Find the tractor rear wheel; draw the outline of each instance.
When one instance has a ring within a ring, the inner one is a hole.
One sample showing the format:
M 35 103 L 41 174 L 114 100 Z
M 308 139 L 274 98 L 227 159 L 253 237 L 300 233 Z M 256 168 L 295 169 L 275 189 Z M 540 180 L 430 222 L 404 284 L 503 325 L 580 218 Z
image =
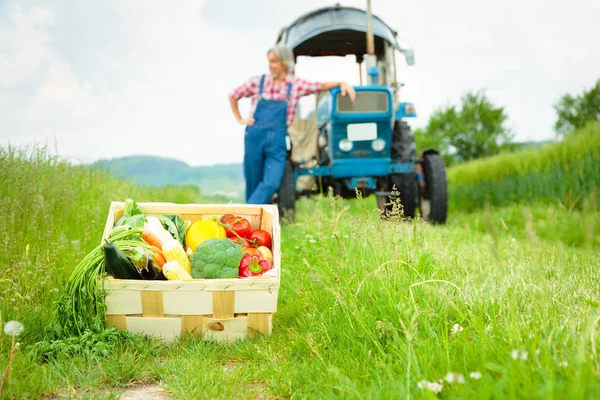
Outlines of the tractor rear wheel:
M 444 224 L 447 218 L 448 200 L 448 192 L 446 172 L 444 161 L 437 152 L 424 152 L 422 163 L 425 187 L 420 199 L 420 212 L 423 219 L 433 224 Z
M 292 161 L 288 159 L 286 162 L 285 172 L 280 187 L 278 194 L 278 205 L 280 220 L 286 219 L 290 222 L 295 222 L 295 215 L 296 207 L 295 209 L 296 194 L 294 178 L 294 170 Z

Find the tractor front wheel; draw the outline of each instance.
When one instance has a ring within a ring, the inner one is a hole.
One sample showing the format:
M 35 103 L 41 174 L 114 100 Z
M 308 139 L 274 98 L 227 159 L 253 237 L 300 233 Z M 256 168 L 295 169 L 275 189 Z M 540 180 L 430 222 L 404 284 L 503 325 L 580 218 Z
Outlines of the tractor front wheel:
M 432 151 L 430 152 L 424 152 L 422 163 L 423 175 L 425 186 L 420 197 L 420 212 L 423 219 L 433 224 L 444 224 L 447 218 L 448 200 L 448 192 L 446 172 L 444 161 L 437 152 Z
M 402 206 L 404 218 L 409 218 L 413 219 L 415 217 L 416 213 L 418 194 L 418 184 L 415 172 L 409 172 L 411 173 L 393 174 L 390 175 L 390 182 L 392 187 L 392 191 L 396 190 L 399 194 L 400 202 Z
M 418 203 L 418 184 L 415 172 L 410 173 L 394 174 L 389 175 L 389 190 L 392 194 L 392 196 L 382 195 L 377 195 L 377 204 L 379 209 L 388 217 L 393 214 L 394 209 L 394 205 L 399 198 L 402 210 L 402 217 L 405 219 L 411 219 L 415 217 Z

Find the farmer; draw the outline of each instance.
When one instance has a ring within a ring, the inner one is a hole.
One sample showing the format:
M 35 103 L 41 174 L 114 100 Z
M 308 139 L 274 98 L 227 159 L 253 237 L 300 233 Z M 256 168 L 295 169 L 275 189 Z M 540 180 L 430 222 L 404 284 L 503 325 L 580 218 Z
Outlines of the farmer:
M 345 82 L 311 82 L 294 76 L 294 54 L 287 46 L 277 45 L 267 51 L 270 74 L 253 77 L 240 86 L 231 91 L 229 95 L 230 103 L 234 116 L 240 124 L 246 125 L 245 136 L 244 171 L 246 183 L 246 204 L 269 204 L 273 194 L 278 191 L 284 174 L 287 150 L 286 145 L 287 128 L 292 124 L 300 97 L 340 87 L 342 96 L 348 95 L 353 103 L 356 95 L 353 88 Z M 238 107 L 238 100 L 243 97 L 252 97 L 250 117 L 242 118 Z

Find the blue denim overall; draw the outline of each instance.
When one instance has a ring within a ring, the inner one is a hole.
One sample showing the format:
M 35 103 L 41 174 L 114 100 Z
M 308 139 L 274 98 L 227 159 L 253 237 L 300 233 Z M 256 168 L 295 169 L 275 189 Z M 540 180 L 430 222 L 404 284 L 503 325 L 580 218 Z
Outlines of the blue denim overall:
M 246 183 L 246 204 L 269 204 L 273 195 L 279 188 L 284 174 L 286 158 L 287 112 L 287 104 L 291 91 L 292 85 L 288 83 L 288 88 L 286 100 L 268 100 L 262 97 L 265 75 L 260 80 L 259 98 L 254 114 L 254 124 L 246 128 L 245 140 L 244 171 Z

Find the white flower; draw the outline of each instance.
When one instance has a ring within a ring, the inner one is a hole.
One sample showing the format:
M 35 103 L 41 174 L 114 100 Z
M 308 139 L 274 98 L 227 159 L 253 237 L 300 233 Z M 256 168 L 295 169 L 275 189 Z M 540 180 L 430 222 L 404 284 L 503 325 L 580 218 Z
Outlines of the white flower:
M 566 361 L 561 361 L 559 364 L 560 367 L 564 368 L 568 367 L 568 362 Z
M 444 379 L 449 383 L 455 383 L 464 384 L 465 380 L 463 375 L 455 372 L 448 372 Z
M 442 380 L 438 380 L 433 382 L 430 382 L 426 380 L 423 380 L 418 383 L 418 388 L 421 389 L 427 389 L 435 393 L 440 393 L 443 388 L 443 382 Z
M 316 240 L 312 239 L 309 239 L 308 242 L 311 243 L 316 243 Z
M 431 391 L 435 393 L 438 393 L 442 391 L 443 387 L 443 381 L 441 380 L 436 380 L 438 381 L 430 382 L 427 388 Z
M 511 239 L 512 242 L 516 242 L 516 240 L 513 236 Z
M 463 327 L 462 326 L 458 324 L 454 324 L 452 328 L 451 334 L 453 335 L 463 331 Z
M 24 329 L 24 327 L 20 322 L 16 321 L 10 321 L 5 324 L 4 329 L 5 334 L 12 336 L 18 336 Z
M 481 379 L 482 375 L 479 371 L 474 371 L 469 374 L 469 377 L 476 380 Z
M 525 360 L 528 358 L 528 354 L 526 351 L 516 350 L 516 349 L 512 351 L 511 354 L 512 359 L 516 360 L 518 359 Z

